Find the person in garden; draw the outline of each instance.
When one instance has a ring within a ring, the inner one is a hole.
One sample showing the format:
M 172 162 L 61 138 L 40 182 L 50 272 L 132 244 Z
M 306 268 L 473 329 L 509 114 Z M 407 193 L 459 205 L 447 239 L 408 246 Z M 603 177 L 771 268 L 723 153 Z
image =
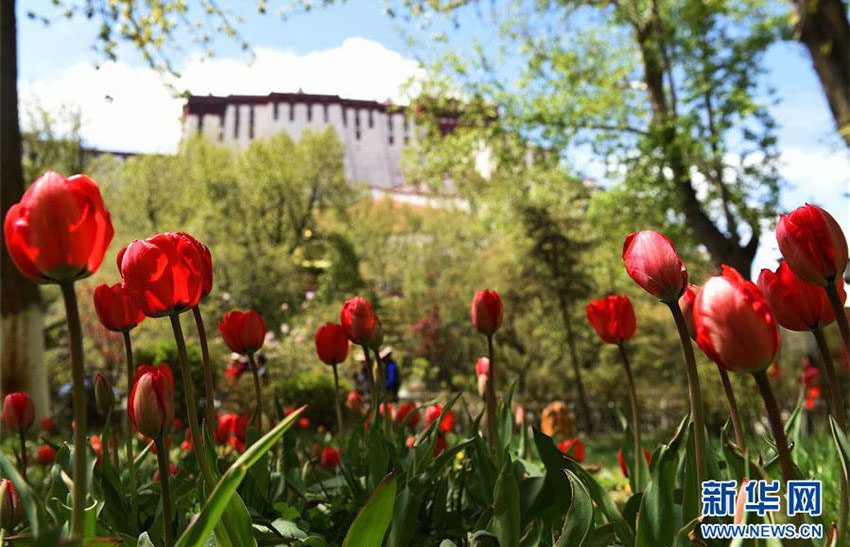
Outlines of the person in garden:
M 379 356 L 385 368 L 386 374 L 386 388 L 388 400 L 392 402 L 398 401 L 398 394 L 401 383 L 400 371 L 398 365 L 393 357 L 393 349 L 390 347 L 386 347 L 381 352 Z

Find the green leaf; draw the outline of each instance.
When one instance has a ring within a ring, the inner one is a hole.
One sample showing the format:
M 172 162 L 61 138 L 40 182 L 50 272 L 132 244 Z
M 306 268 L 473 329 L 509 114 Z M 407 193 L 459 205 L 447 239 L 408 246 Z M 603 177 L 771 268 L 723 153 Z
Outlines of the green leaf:
M 596 505 L 608 521 L 614 528 L 619 539 L 625 546 L 630 547 L 635 544 L 635 537 L 632 530 L 608 495 L 607 491 L 585 470 L 581 467 L 579 463 L 569 457 L 564 457 L 567 468 L 579 478 L 587 490 Z
M 364 507 L 360 511 L 348 531 L 343 542 L 343 547 L 380 547 L 392 517 L 395 500 L 396 487 L 398 478 L 396 474 L 391 472 L 377 486 Z
M 679 523 L 681 519 L 677 514 L 675 500 L 676 478 L 679 454 L 690 419 L 687 415 L 680 425 L 674 438 L 667 444 L 656 449 L 652 457 L 651 474 L 650 481 L 643 493 L 638 519 L 636 534 L 636 547 L 653 547 L 661 545 L 672 545 L 676 534 L 683 527 Z
M 196 547 L 204 544 L 223 515 L 239 485 L 252 465 L 262 458 L 264 454 L 270 450 L 287 429 L 293 424 L 306 407 L 301 407 L 279 423 L 270 431 L 244 452 L 231 466 L 217 484 L 208 499 L 205 506 L 195 521 L 186 530 L 176 542 L 176 547 Z
M 390 547 L 398 546 L 403 547 L 409 545 L 411 537 L 416 528 L 415 523 L 422 501 L 421 495 L 413 493 L 411 488 L 405 487 L 397 494 L 392 519 L 392 525 L 387 540 L 387 545 Z
M 148 532 L 143 532 L 138 538 L 137 547 L 155 547 L 155 545 L 150 538 Z
M 505 453 L 503 465 L 495 484 L 493 496 L 494 500 L 493 513 L 493 532 L 498 538 L 502 546 L 512 546 L 519 545 L 520 531 L 519 491 L 509 455 Z
M 594 514 L 593 502 L 586 488 L 574 474 L 567 472 L 572 488 L 572 498 L 570 506 L 562 533 L 557 544 L 558 547 L 582 547 L 587 544 L 593 530 Z
M 44 504 L 30 487 L 26 481 L 7 457 L 0 452 L 0 468 L 3 476 L 10 479 L 23 507 L 25 513 L 29 522 L 31 532 L 33 536 L 38 537 L 43 527 L 44 522 L 42 508 Z
M 839 457 L 843 475 L 847 481 L 850 476 L 850 442 L 847 437 L 838 425 L 834 417 L 830 415 L 829 418 L 829 422 L 832 435 Z
M 649 473 L 649 468 L 644 457 L 640 458 L 639 462 L 640 468 L 639 473 L 635 474 L 633 469 L 635 460 L 634 449 L 634 437 L 630 422 L 625 417 L 618 409 L 618 414 L 623 430 L 623 437 L 621 443 L 621 448 L 625 464 L 629 472 L 629 483 L 633 493 L 641 492 L 645 488 L 648 481 Z M 640 482 L 636 485 L 636 475 L 639 475 Z

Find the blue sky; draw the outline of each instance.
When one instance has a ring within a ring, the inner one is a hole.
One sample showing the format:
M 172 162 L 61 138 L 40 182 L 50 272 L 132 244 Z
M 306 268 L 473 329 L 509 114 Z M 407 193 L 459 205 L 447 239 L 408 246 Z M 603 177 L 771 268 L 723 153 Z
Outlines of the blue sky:
M 176 65 L 185 73 L 180 85 L 198 93 L 262 93 L 303 89 L 308 92 L 335 93 L 359 98 L 404 100 L 398 86 L 419 72 L 417 60 L 429 59 L 435 48 L 431 39 L 435 27 L 418 28 L 415 23 L 392 19 L 384 13 L 386 4 L 376 0 L 353 0 L 305 14 L 290 14 L 286 19 L 276 16 L 274 7 L 263 17 L 247 10 L 241 30 L 258 53 L 253 65 L 233 41 L 222 40 L 215 44 L 216 59 L 201 61 L 193 43 L 177 43 L 181 50 L 172 54 Z M 179 137 L 179 102 L 166 90 L 158 76 L 147 70 L 138 54 L 129 45 L 119 48 L 119 63 L 105 63 L 92 49 L 98 28 L 81 18 L 57 21 L 48 27 L 28 19 L 19 1 L 19 83 L 24 103 L 36 100 L 51 109 L 67 103 L 81 107 L 84 120 L 83 136 L 90 144 L 101 148 L 136 151 L 165 151 L 173 149 Z M 787 209 L 807 201 L 824 204 L 850 233 L 850 155 L 835 133 L 832 119 L 807 54 L 797 43 L 773 45 L 766 58 L 768 84 L 776 89 L 780 103 L 771 108 L 780 125 L 779 141 L 787 187 L 781 200 Z M 457 29 L 445 24 L 436 25 L 436 29 L 446 31 L 452 48 L 467 52 L 473 39 L 495 48 L 492 27 L 473 10 L 466 10 Z M 775 244 L 768 235 L 757 259 L 759 265 L 769 265 L 776 256 Z M 42 13 L 53 13 L 49 0 L 28 1 L 27 8 Z

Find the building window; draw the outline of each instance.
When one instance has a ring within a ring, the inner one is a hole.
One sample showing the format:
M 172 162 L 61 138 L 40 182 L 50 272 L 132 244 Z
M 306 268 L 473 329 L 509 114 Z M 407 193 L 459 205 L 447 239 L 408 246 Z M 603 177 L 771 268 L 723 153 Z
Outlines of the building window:
M 295 103 L 292 103 L 288 106 L 290 106 L 289 113 L 289 121 L 294 121 L 295 117 Z
M 198 128 L 197 126 L 198 133 L 202 133 L 203 132 L 203 128 L 204 114 L 202 113 L 198 115 Z
M 249 112 L 249 139 L 254 139 L 255 123 L 255 107 L 252 105 Z
M 409 121 L 407 115 L 403 115 L 403 129 L 406 133 L 409 129 Z
M 278 120 L 279 116 L 279 103 L 275 102 L 274 104 L 273 102 L 273 118 L 275 121 Z
M 374 122 L 373 111 L 369 109 L 368 114 L 368 126 L 370 129 L 374 127 Z
M 347 126 L 347 112 L 348 112 L 343 106 L 342 111 L 342 120 L 343 126 Z
M 356 109 L 355 114 L 355 136 L 356 140 L 360 140 L 361 136 L 361 126 L 360 111 Z
M 394 134 L 393 116 L 391 113 L 387 115 L 388 142 L 391 145 L 393 145 L 395 141 Z
M 307 109 L 307 121 L 310 122 L 312 121 L 312 109 L 313 105 L 312 104 L 308 104 L 306 105 Z
M 329 118 L 329 108 L 328 104 L 324 104 L 323 107 L 323 114 L 324 122 L 328 124 Z
M 238 139 L 239 135 L 240 115 L 240 106 L 237 104 L 235 107 L 235 111 L 234 128 L 233 135 L 234 139 Z

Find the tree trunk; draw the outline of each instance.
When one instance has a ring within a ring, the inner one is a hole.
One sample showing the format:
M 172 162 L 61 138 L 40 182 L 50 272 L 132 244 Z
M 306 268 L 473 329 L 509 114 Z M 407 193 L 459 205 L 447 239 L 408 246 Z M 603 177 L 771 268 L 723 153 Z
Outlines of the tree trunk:
M 797 39 L 805 45 L 808 50 L 839 132 L 846 144 L 850 147 L 850 23 L 848 19 L 847 6 L 843 0 L 790 0 L 796 18 L 795 31 Z
M 37 414 L 40 418 L 48 413 L 49 397 L 44 357 L 43 320 L 38 289 L 36 285 L 24 278 L 13 264 L 5 248 L 0 253 L 0 320 L 2 335 L 0 346 L 0 395 L 15 391 L 26 391 L 33 400 Z M 4 218 L 8 208 L 20 199 L 24 191 L 24 184 L 21 160 L 22 152 L 18 114 L 15 0 L 0 0 L 0 204 Z
M 758 247 L 760 232 L 758 224 L 751 225 L 752 234 L 747 244 L 741 244 L 737 233 L 724 234 L 707 214 L 699 200 L 691 179 L 689 167 L 680 145 L 676 127 L 678 115 L 669 108 L 668 93 L 664 86 L 663 67 L 658 41 L 655 37 L 660 22 L 653 19 L 646 24 L 636 29 L 636 40 L 641 52 L 648 97 L 653 111 L 653 126 L 661 149 L 672 174 L 679 206 L 696 241 L 705 245 L 715 265 L 727 264 L 737 269 L 745 278 L 749 278 L 752 262 Z
M 568 308 L 565 302 L 561 301 L 561 312 L 567 337 L 567 341 L 569 348 L 571 365 L 574 373 L 579 405 L 581 409 L 587 434 L 594 432 L 594 424 L 589 406 L 587 402 L 584 390 L 574 336 L 571 324 L 571 320 Z

